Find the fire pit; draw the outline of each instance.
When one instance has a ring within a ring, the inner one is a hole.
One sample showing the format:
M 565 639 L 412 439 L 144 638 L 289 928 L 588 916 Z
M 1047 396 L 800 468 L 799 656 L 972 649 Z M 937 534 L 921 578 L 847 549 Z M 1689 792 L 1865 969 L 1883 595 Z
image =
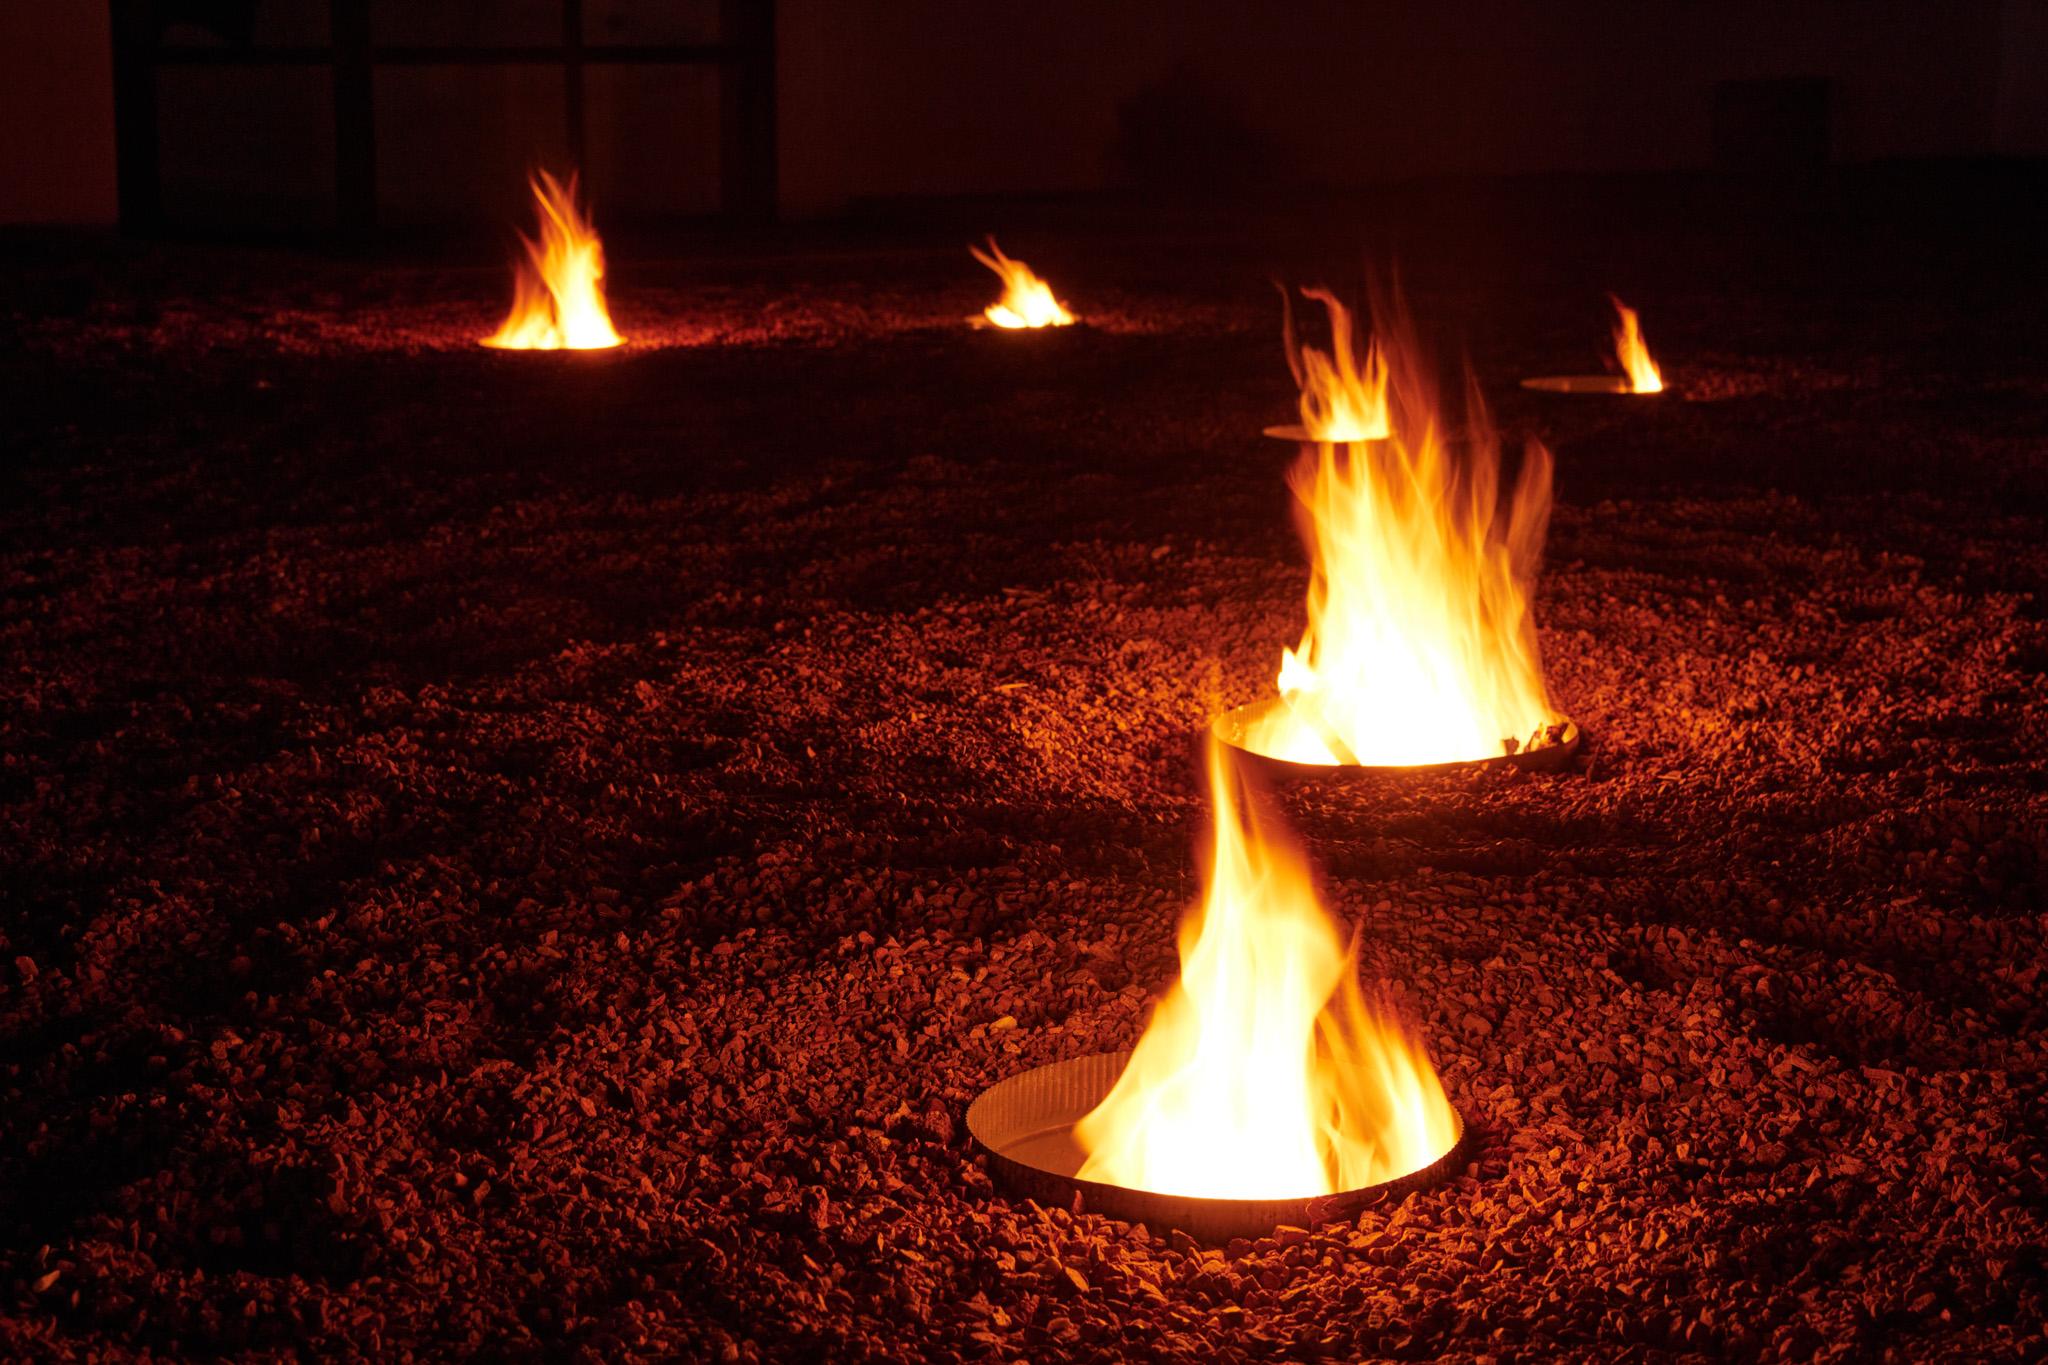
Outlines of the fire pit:
M 1659 368 L 1652 358 L 1643 338 L 1637 313 L 1612 294 L 1608 296 L 1618 315 L 1614 336 L 1616 356 L 1621 366 L 1621 373 L 1531 377 L 1521 380 L 1521 386 L 1529 390 L 1577 395 L 1618 395 L 1648 397 L 1663 393 L 1665 388 Z
M 1049 284 L 1022 261 L 1005 255 L 991 236 L 987 239 L 988 252 L 970 246 L 972 256 L 992 271 L 1004 282 L 1004 293 L 998 301 L 987 306 L 981 315 L 967 319 L 972 326 L 1010 331 L 1033 330 L 1071 326 L 1079 321 L 1054 294 Z
M 987 1156 L 991 1174 L 1010 1192 L 1045 1205 L 1072 1208 L 1160 1228 L 1175 1228 L 1208 1242 L 1266 1235 L 1279 1225 L 1309 1227 L 1354 1216 L 1359 1211 L 1438 1184 L 1461 1170 L 1466 1147 L 1463 1121 L 1452 1111 L 1455 1138 L 1451 1147 L 1429 1165 L 1388 1180 L 1335 1193 L 1292 1199 L 1207 1198 L 1161 1193 L 1080 1177 L 1086 1153 L 1074 1134 L 1075 1125 L 1107 1097 L 1130 1060 L 1130 1052 L 1087 1055 L 1020 1073 L 987 1088 L 966 1113 L 969 1133 Z
M 1130 1052 L 1086 1056 L 1014 1076 L 985 1091 L 969 1109 L 968 1127 L 1009 1189 L 1041 1201 L 1166 1226 L 1209 1238 L 1260 1235 L 1283 1223 L 1306 1227 L 1435 1180 L 1454 1168 L 1465 1131 L 1421 1039 L 1388 998 L 1368 998 L 1357 974 L 1356 942 L 1322 905 L 1306 863 L 1255 775 L 1212 741 L 1206 761 L 1214 824 L 1203 898 L 1182 921 L 1179 974 Z
M 1478 763 L 1556 767 L 1575 752 L 1579 731 L 1549 702 L 1532 609 L 1534 579 L 1549 515 L 1552 463 L 1547 450 L 1532 442 L 1509 480 L 1496 433 L 1475 396 L 1459 411 L 1443 402 L 1411 321 L 1397 299 L 1386 301 L 1361 355 L 1350 311 L 1327 290 L 1307 290 L 1329 314 L 1330 352 L 1301 343 L 1289 303 L 1282 338 L 1299 391 L 1301 423 L 1267 428 L 1266 435 L 1298 443 L 1301 454 L 1289 476 L 1311 562 L 1305 629 L 1296 647 L 1283 649 L 1272 696 L 1214 718 L 1212 736 L 1273 779 L 1351 771 L 1416 771 Z
M 493 349 L 517 351 L 600 350 L 620 346 L 624 340 L 612 326 L 603 293 L 604 260 L 601 242 L 586 213 L 577 204 L 575 175 L 563 182 L 540 170 L 530 180 L 539 219 L 539 237 L 521 236 L 525 257 L 516 268 L 514 304 L 498 330 L 480 343 Z

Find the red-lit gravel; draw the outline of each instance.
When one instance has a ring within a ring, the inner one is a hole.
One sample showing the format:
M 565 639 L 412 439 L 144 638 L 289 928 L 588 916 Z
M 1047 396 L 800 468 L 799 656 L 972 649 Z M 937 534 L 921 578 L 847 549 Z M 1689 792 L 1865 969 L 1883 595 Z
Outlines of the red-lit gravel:
M 467 346 L 501 306 L 497 275 L 303 263 L 293 257 L 12 244 L 30 270 L 6 298 L 15 376 L 0 551 L 0 1356 L 285 1354 L 714 1359 L 1810 1358 L 2040 1359 L 2044 1302 L 2043 850 L 2048 848 L 2048 447 L 2038 299 L 1801 293 L 1673 265 L 1624 278 L 1415 275 L 1417 312 L 1457 320 L 1505 426 L 1552 442 L 1560 488 L 1540 611 L 1553 693 L 1593 738 L 1572 774 L 1455 776 L 1299 797 L 1293 805 L 1329 897 L 1414 1016 L 1477 1140 L 1464 1177 L 1355 1223 L 1217 1247 L 1004 1200 L 975 1161 L 961 1119 L 980 1087 L 1026 1066 L 1129 1043 L 1168 980 L 1202 818 L 1191 736 L 1219 708 L 1257 696 L 1297 629 L 1302 569 L 1281 480 L 1288 390 L 1262 258 L 1003 237 L 1099 326 L 1027 338 L 965 330 L 990 283 L 963 250 L 652 270 L 614 270 L 624 352 L 508 357 Z M 1597 364 L 1609 283 L 1633 303 L 1677 393 L 1641 406 L 1518 393 L 1519 374 Z

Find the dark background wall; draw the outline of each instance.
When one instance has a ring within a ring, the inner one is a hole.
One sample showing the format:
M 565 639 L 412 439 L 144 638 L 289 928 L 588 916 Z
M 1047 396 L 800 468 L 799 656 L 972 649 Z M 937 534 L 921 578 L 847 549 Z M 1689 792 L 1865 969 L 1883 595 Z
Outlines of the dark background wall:
M 1724 0 L 1720 2 L 1296 0 L 1276 7 L 1233 0 L 872 0 L 779 0 L 781 202 L 793 216 L 827 214 L 874 197 L 1089 192 L 1142 183 L 1215 194 L 1272 185 L 1356 185 L 1423 176 L 1686 169 L 1713 161 L 1716 83 L 1779 76 L 1824 77 L 1831 91 L 1830 150 L 1834 159 L 2048 154 L 2048 0 Z M 551 71 L 426 69 L 380 72 L 377 82 L 379 195 L 392 222 L 497 219 L 516 209 L 523 167 L 560 156 L 561 90 Z M 166 72 L 162 86 L 166 202 L 175 216 L 289 222 L 319 213 L 331 186 L 330 90 L 321 70 Z M 0 216 L 11 221 L 106 221 L 112 217 L 112 143 L 106 7 L 94 0 L 0 11 L 0 113 L 5 113 Z M 612 216 L 658 219 L 706 212 L 716 203 L 717 78 L 701 70 L 596 70 L 590 78 L 587 181 Z M 560 32 L 556 0 L 377 0 L 379 42 L 547 41 Z M 586 34 L 593 41 L 692 41 L 716 33 L 716 0 L 587 0 Z M 258 0 L 259 40 L 323 41 L 325 0 Z M 188 28 L 178 41 L 216 41 Z
M 115 218 L 113 105 L 108 11 L 103 4 L 82 3 L 11 3 L 0 5 L 0 223 L 109 223 Z
M 1182 0 L 1039 0 L 1006 25 L 990 24 L 985 5 L 910 0 L 872 6 L 784 0 L 783 172 L 788 203 L 821 209 L 864 195 L 1091 189 L 1135 177 L 1218 178 L 1357 184 L 1417 176 L 1683 169 L 1710 163 L 1714 85 L 1721 80 L 1821 76 L 1832 84 L 1836 159 L 2048 152 L 2048 6 L 2037 0 L 1837 0 L 1644 3 L 1640 0 L 1555 0 L 1543 4 L 1303 0 L 1280 6 Z M 1185 146 L 1174 146 L 1174 125 L 1190 130 Z

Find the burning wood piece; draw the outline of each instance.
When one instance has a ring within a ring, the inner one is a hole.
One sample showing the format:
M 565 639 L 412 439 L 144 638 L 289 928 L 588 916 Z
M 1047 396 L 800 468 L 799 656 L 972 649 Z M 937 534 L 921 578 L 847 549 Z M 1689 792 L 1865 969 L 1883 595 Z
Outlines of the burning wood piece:
M 1008 330 L 1068 326 L 1077 319 L 1054 295 L 1048 283 L 1039 277 L 1024 262 L 1004 255 L 991 235 L 987 240 L 988 252 L 970 246 L 971 255 L 1003 279 L 1005 288 L 1001 299 L 985 308 L 982 317 L 988 325 Z
M 1606 394 L 1649 395 L 1663 392 L 1664 386 L 1659 368 L 1651 356 L 1643 338 L 1637 313 L 1611 293 L 1609 298 L 1617 312 L 1614 340 L 1622 374 L 1551 376 L 1523 379 L 1522 386 L 1531 390 L 1576 394 Z
M 484 346 L 517 350 L 601 349 L 619 346 L 624 339 L 613 329 L 601 290 L 604 267 L 602 244 L 592 224 L 575 202 L 576 178 L 572 174 L 565 185 L 541 170 L 530 182 L 537 205 L 540 235 L 537 240 L 520 234 L 526 257 L 516 266 L 514 305 L 496 333 L 481 340 Z
M 1181 926 L 1181 975 L 1131 1054 L 1086 1057 L 1013 1077 L 980 1096 L 968 1114 L 969 1127 L 1019 1188 L 1048 1202 L 1067 1203 L 1076 1193 L 1095 1210 L 1217 1237 L 1265 1233 L 1278 1223 L 1314 1224 L 1434 1179 L 1452 1169 L 1463 1129 L 1423 1048 L 1388 1009 L 1369 1003 L 1357 980 L 1355 956 L 1318 900 L 1303 857 L 1260 808 L 1261 797 L 1221 745 L 1210 744 L 1207 765 L 1216 826 L 1204 900 Z
M 1360 365 L 1350 361 L 1351 315 L 1328 291 L 1307 291 L 1329 309 L 1337 360 L 1296 344 L 1291 316 L 1286 329 L 1290 362 L 1303 385 L 1303 426 L 1274 431 L 1304 440 L 1291 480 L 1312 562 L 1306 627 L 1297 647 L 1283 650 L 1274 697 L 1226 712 L 1211 727 L 1216 738 L 1274 764 L 1313 768 L 1416 767 L 1491 760 L 1548 761 L 1578 734 L 1549 704 L 1530 604 L 1550 507 L 1551 458 L 1532 442 L 1503 505 L 1499 442 L 1475 389 L 1467 393 L 1462 434 L 1455 440 L 1409 322 L 1391 307 Z M 1380 430 L 1382 437 L 1346 441 L 1326 433 L 1349 429 Z M 1331 416 L 1340 411 L 1359 419 L 1348 428 Z

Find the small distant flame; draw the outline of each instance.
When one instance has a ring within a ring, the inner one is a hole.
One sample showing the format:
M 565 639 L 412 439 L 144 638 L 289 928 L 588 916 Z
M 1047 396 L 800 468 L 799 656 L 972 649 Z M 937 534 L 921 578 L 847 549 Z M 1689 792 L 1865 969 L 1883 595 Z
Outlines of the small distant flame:
M 1295 763 L 1405 766 L 1487 759 L 1530 743 L 1558 721 L 1547 699 L 1530 602 L 1550 506 L 1552 460 L 1532 442 L 1505 504 L 1500 495 L 1500 447 L 1475 387 L 1469 392 L 1456 439 L 1405 316 L 1395 311 L 1380 333 L 1386 438 L 1346 444 L 1324 439 L 1306 447 L 1291 476 L 1312 561 L 1306 627 L 1296 648 L 1283 651 L 1276 687 L 1284 702 L 1248 728 L 1244 743 L 1256 752 Z M 1331 312 L 1334 334 L 1348 336 L 1348 313 L 1335 299 L 1317 290 Z
M 1076 319 L 1053 294 L 1049 285 L 1021 261 L 1006 256 L 990 236 L 987 253 L 973 246 L 970 251 L 976 259 L 996 273 L 1005 283 L 1003 298 L 984 309 L 984 316 L 991 325 L 1006 329 L 1031 329 L 1072 324 Z
M 516 267 L 514 303 L 498 332 L 482 340 L 484 345 L 503 349 L 534 350 L 611 348 L 623 342 L 609 319 L 602 288 L 604 265 L 601 242 L 593 226 L 575 203 L 576 179 L 572 174 L 566 186 L 542 170 L 530 182 L 538 207 L 540 239 L 521 236 L 526 258 Z
M 1254 795 L 1218 744 L 1210 744 L 1207 766 L 1216 826 L 1204 900 L 1182 924 L 1180 980 L 1159 1006 L 1112 1092 L 1075 1127 L 1076 1138 L 1087 1154 L 1080 1177 L 1165 1194 L 1206 1198 L 1287 1199 L 1329 1194 L 1390 1180 L 1426 1167 L 1456 1142 L 1456 1117 L 1423 1047 L 1387 1012 L 1370 1006 L 1359 986 L 1354 956 L 1317 898 L 1305 862 L 1281 832 L 1260 819 Z
M 1352 316 L 1327 289 L 1304 289 L 1303 296 L 1323 303 L 1330 317 L 1332 354 L 1298 343 L 1291 304 L 1283 290 L 1283 302 L 1286 306 L 1283 339 L 1289 364 L 1297 384 L 1304 429 L 1311 440 L 1344 443 L 1387 439 L 1391 434 L 1388 406 L 1389 367 L 1377 338 L 1370 341 L 1362 364 L 1356 359 L 1352 339 Z
M 1636 311 L 1628 307 L 1617 297 L 1609 294 L 1610 300 L 1617 311 L 1618 321 L 1614 334 L 1617 354 L 1630 383 L 1630 392 L 1644 394 L 1661 392 L 1664 386 L 1659 369 L 1651 357 L 1642 335 Z

